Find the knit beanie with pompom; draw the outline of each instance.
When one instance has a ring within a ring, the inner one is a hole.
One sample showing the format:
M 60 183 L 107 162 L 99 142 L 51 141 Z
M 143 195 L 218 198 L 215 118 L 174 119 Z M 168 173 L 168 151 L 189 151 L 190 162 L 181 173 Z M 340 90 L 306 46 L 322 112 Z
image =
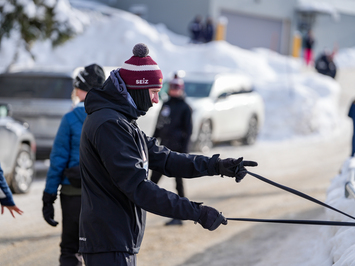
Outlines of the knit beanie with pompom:
M 125 83 L 127 88 L 134 90 L 156 88 L 162 88 L 163 75 L 159 67 L 155 61 L 149 56 L 149 49 L 144 43 L 140 43 L 135 45 L 133 49 L 133 56 L 124 63 L 119 72 L 121 77 Z
M 133 56 L 124 63 L 122 67 L 119 71 L 121 77 L 125 83 L 128 91 L 136 104 L 138 109 L 146 112 L 152 106 L 152 102 L 149 93 L 149 89 L 162 87 L 163 76 L 161 71 L 159 67 L 155 61 L 148 55 L 149 51 L 148 47 L 144 43 L 140 43 L 135 45 L 133 49 Z

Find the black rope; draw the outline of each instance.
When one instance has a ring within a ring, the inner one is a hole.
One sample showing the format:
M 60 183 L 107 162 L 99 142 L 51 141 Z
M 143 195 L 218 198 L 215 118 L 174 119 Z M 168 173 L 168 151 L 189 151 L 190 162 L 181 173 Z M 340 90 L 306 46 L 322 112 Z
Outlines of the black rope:
M 297 224 L 323 225 L 336 226 L 355 226 L 355 222 L 346 222 L 330 221 L 308 220 L 293 220 L 271 219 L 264 219 L 242 218 L 226 218 L 227 220 L 238 221 L 262 222 L 274 223 Z M 320 205 L 335 211 L 355 220 L 355 217 L 339 210 L 312 197 L 306 194 L 296 190 L 283 185 L 277 183 L 259 175 L 248 171 L 246 172 L 260 180 L 279 188 L 296 195 L 306 199 Z
M 247 173 L 265 182 L 284 190 L 301 197 L 311 201 L 315 203 L 325 207 L 331 209 L 344 215 L 355 220 L 355 217 L 352 216 L 335 208 L 316 199 L 308 195 L 294 189 L 282 185 L 272 181 L 257 174 L 247 171 Z
M 355 222 L 347 222 L 329 221 L 309 220 L 292 220 L 272 219 L 262 219 L 242 218 L 226 218 L 227 220 L 238 221 L 260 222 L 277 223 L 296 224 L 301 224 L 320 225 L 340 226 L 355 226 Z

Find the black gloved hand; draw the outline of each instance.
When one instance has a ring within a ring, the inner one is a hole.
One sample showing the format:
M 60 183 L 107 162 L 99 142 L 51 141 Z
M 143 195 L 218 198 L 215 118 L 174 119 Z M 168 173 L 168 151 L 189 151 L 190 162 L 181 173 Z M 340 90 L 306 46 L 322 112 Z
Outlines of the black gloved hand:
M 218 171 L 221 176 L 225 175 L 231 177 L 235 177 L 236 182 L 240 182 L 244 177 L 247 173 L 247 171 L 244 166 L 251 166 L 253 167 L 258 165 L 256 162 L 252 161 L 243 161 L 243 157 L 241 157 L 237 159 L 232 158 L 222 159 L 217 160 L 216 164 L 218 164 Z
M 54 220 L 54 206 L 53 206 L 55 199 L 56 201 L 57 195 L 55 194 L 51 194 L 44 192 L 43 193 L 43 198 L 42 196 L 43 206 L 42 211 L 45 221 L 52 226 L 57 226 L 58 224 L 58 222 Z
M 200 217 L 199 217 L 198 221 L 202 226 L 202 227 L 211 231 L 212 231 L 218 228 L 220 224 L 224 224 L 225 225 L 227 224 L 227 220 L 222 214 L 212 207 L 200 205 L 201 211 Z

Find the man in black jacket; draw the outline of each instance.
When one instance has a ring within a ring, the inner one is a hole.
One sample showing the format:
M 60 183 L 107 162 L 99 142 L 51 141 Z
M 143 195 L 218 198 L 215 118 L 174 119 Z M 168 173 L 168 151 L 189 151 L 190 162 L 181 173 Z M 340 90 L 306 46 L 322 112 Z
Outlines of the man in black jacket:
M 184 81 L 176 75 L 169 83 L 169 87 L 168 92 L 169 98 L 163 105 L 160 111 L 157 122 L 155 131 L 153 136 L 160 139 L 160 144 L 165 146 L 171 150 L 182 153 L 187 153 L 190 139 L 192 132 L 192 110 L 185 100 L 184 85 Z M 182 177 L 175 177 L 177 194 L 181 197 L 185 196 Z M 153 171 L 150 180 L 157 184 L 163 174 L 157 171 Z M 167 225 L 182 225 L 182 221 L 178 219 L 173 219 L 165 224 Z
M 323 51 L 316 60 L 315 65 L 315 69 L 316 69 L 318 73 L 332 77 L 334 80 L 336 75 L 337 70 L 336 66 L 333 60 L 334 54 L 334 52 L 332 53 L 328 51 Z
M 166 147 L 158 145 L 155 138 L 148 137 L 140 130 L 136 123 L 138 117 L 145 114 L 151 106 L 159 101 L 158 93 L 162 85 L 162 73 L 155 61 L 148 55 L 149 49 L 143 44 L 137 44 L 133 49 L 133 56 L 123 64 L 122 68 L 112 71 L 102 87 L 90 90 L 85 100 L 85 107 L 88 115 L 83 127 L 80 146 L 80 168 L 82 180 L 82 205 L 80 217 L 79 252 L 83 254 L 86 266 L 117 265 L 136 265 L 136 255 L 140 248 L 145 227 L 146 211 L 163 216 L 184 220 L 191 220 L 197 222 L 209 230 L 214 230 L 221 224 L 227 224 L 225 217 L 214 208 L 190 201 L 186 198 L 160 188 L 148 179 L 148 169 L 158 171 L 167 176 L 182 177 L 193 177 L 210 176 L 219 174 L 234 177 L 239 182 L 246 174 L 245 166 L 257 166 L 255 162 L 245 161 L 241 158 L 237 159 L 230 158 L 221 160 L 217 154 L 210 157 L 173 152 Z

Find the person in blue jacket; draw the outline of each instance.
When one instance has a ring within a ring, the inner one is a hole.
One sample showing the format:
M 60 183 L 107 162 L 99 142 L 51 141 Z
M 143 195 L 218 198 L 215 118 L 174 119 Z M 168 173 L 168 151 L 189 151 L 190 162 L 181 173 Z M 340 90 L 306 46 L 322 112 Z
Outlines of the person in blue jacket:
M 158 145 L 157 140 L 146 135 L 140 129 L 136 122 L 139 117 L 145 114 L 154 103 L 158 103 L 163 80 L 162 72 L 156 62 L 148 55 L 149 49 L 145 44 L 136 44 L 133 49 L 133 56 L 124 63 L 121 68 L 112 71 L 102 87 L 90 89 L 85 99 L 85 108 L 88 115 L 83 126 L 80 145 L 80 170 L 82 181 L 82 206 L 80 214 L 79 241 L 79 251 L 82 255 L 86 266 L 136 265 L 136 255 L 140 250 L 146 223 L 146 211 L 165 217 L 183 220 L 192 220 L 209 230 L 214 230 L 222 224 L 227 224 L 227 219 L 218 211 L 212 207 L 198 203 L 161 188 L 148 178 L 149 169 L 157 171 L 168 177 L 185 177 L 189 178 L 206 176 L 221 175 L 234 177 L 238 183 L 247 174 L 245 166 L 257 166 L 256 162 L 246 161 L 241 158 L 220 159 L 218 153 L 211 157 L 175 152 L 163 146 Z
M 57 197 L 58 189 L 60 186 L 60 199 L 62 211 L 62 234 L 60 246 L 61 253 L 59 260 L 61 266 L 81 265 L 82 257 L 78 254 L 79 246 L 79 217 L 81 206 L 81 181 L 79 167 L 79 149 L 82 126 L 87 115 L 84 106 L 84 100 L 88 91 L 95 87 L 100 87 L 105 80 L 105 75 L 102 67 L 96 64 L 87 65 L 83 70 L 79 72 L 73 83 L 74 88 L 72 95 L 73 103 L 76 104 L 73 110 L 64 115 L 55 138 L 50 156 L 50 166 L 47 175 L 45 188 L 43 194 L 43 216 L 46 222 L 52 226 L 57 226 L 58 222 L 54 220 L 54 209 L 53 205 Z
M 353 123 L 353 130 L 352 141 L 352 145 L 351 156 L 354 156 L 355 152 L 355 102 L 354 100 L 351 104 L 351 105 L 349 109 L 348 116 L 352 119 Z
M 15 212 L 21 215 L 22 215 L 23 211 L 21 210 L 15 205 L 11 191 L 8 185 L 4 176 L 3 171 L 0 164 L 0 198 L 1 210 L 1 214 L 5 213 L 4 212 L 4 207 L 8 209 L 13 217 L 15 218 L 15 216 L 13 212 Z

